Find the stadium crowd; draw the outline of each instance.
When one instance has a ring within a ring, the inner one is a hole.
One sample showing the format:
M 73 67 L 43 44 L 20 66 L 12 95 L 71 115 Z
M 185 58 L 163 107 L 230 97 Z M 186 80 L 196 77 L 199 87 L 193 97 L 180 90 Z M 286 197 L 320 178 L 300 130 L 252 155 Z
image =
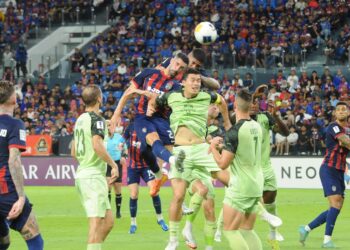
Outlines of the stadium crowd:
M 284 53 L 285 65 L 295 65 L 300 61 L 301 51 L 306 48 L 307 54 L 322 47 L 328 56 L 343 61 L 347 58 L 350 33 L 349 25 L 344 23 L 348 14 L 348 4 L 343 1 L 288 1 L 284 0 L 266 1 L 168 1 L 119 1 L 115 0 L 108 17 L 114 24 L 106 34 L 98 36 L 89 46 L 85 52 L 77 49 L 71 57 L 71 70 L 81 74 L 80 80 L 63 90 L 57 83 L 51 90 L 42 76 L 36 81 L 25 78 L 18 78 L 17 91 L 19 99 L 19 106 L 15 114 L 24 120 L 29 134 L 49 134 L 55 136 L 71 134 L 76 119 L 83 111 L 81 96 L 82 88 L 91 82 L 100 85 L 103 91 L 105 104 L 100 110 L 106 118 L 110 118 L 119 100 L 132 77 L 142 68 L 155 66 L 178 51 L 189 52 L 196 43 L 193 38 L 192 31 L 195 25 L 204 19 L 209 20 L 215 24 L 220 35 L 219 40 L 211 46 L 202 46 L 208 56 L 206 68 L 210 68 L 213 62 L 219 68 L 232 67 L 234 53 L 237 65 L 254 65 L 264 67 L 274 67 L 280 63 Z M 278 134 L 274 135 L 271 144 L 275 149 L 274 154 L 295 154 L 295 146 L 300 154 L 319 154 L 324 150 L 323 136 L 325 126 L 331 121 L 333 109 L 337 101 L 348 98 L 349 84 L 341 72 L 331 72 L 326 67 L 324 72 L 298 73 L 293 68 L 290 72 L 281 70 L 268 84 L 269 89 L 260 101 L 261 110 L 267 110 L 270 104 L 278 106 L 280 114 L 288 125 L 292 133 L 287 139 Z M 47 3 L 39 1 L 18 1 L 16 8 L 9 5 L 1 26 L 1 45 L 6 44 L 17 39 L 33 25 L 46 25 L 48 16 L 58 21 L 62 6 L 58 0 Z M 252 74 L 248 73 L 244 76 L 237 74 L 231 80 L 226 74 L 219 78 L 219 71 L 214 70 L 210 75 L 218 80 L 222 86 L 219 92 L 231 103 L 238 89 L 245 88 L 252 90 L 263 82 L 253 82 Z M 14 67 L 10 59 L 15 58 L 17 69 L 17 76 L 27 74 L 17 59 L 18 51 L 14 52 L 8 47 L 3 54 L 5 69 L 3 79 L 14 80 Z M 133 102 L 124 109 L 125 126 L 132 115 Z M 88 8 L 90 1 L 72 1 L 70 8 L 80 7 Z M 341 26 L 338 36 L 335 28 Z M 9 30 L 12 35 L 10 41 L 8 36 Z M 23 59 L 27 55 L 18 55 Z M 30 17 L 24 14 L 32 13 Z

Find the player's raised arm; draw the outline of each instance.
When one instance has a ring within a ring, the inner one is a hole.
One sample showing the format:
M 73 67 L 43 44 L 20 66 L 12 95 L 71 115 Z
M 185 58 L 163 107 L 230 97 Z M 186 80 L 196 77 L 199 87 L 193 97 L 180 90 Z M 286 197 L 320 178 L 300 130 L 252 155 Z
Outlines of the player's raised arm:
M 226 131 L 230 129 L 232 126 L 229 116 L 228 107 L 226 102 L 224 98 L 220 95 L 215 92 L 211 92 L 209 93 L 211 96 L 211 103 L 217 104 L 219 108 L 219 110 L 223 117 L 224 123 L 224 127 Z
M 346 148 L 350 150 L 350 140 L 349 136 L 345 135 L 347 134 L 343 134 L 339 136 L 338 139 L 339 142 L 341 146 Z
M 289 131 L 288 127 L 281 119 L 279 115 L 278 115 L 275 107 L 273 107 L 272 116 L 275 122 L 275 126 L 273 128 L 273 132 L 275 133 L 279 133 L 284 136 L 288 136 L 290 132 Z M 267 114 L 268 114 L 269 121 L 271 120 L 271 116 L 268 112 Z
M 111 119 L 109 129 L 111 133 L 115 131 L 116 126 L 120 124 L 121 116 L 122 111 L 127 102 L 132 96 L 132 95 L 138 87 L 132 80 L 130 85 L 123 95 L 119 101 L 116 109 Z
M 214 90 L 218 90 L 220 88 L 220 84 L 216 79 L 209 77 L 201 75 L 201 80 L 203 85 L 208 88 Z

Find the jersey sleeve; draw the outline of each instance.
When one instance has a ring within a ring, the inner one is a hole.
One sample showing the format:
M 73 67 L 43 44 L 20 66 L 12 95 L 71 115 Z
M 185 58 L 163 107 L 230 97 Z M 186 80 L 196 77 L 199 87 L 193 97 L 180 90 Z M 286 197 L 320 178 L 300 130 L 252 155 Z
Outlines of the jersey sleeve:
M 162 108 L 168 106 L 168 99 L 170 95 L 173 92 L 166 92 L 168 93 L 163 93 L 156 98 L 156 105 L 158 108 Z
M 136 75 L 131 81 L 137 88 L 141 88 L 143 85 L 146 78 L 150 76 L 157 71 L 153 69 L 147 69 L 147 68 L 136 74 Z
M 17 148 L 21 151 L 25 151 L 26 149 L 26 132 L 25 127 L 23 122 L 19 120 L 15 120 L 15 122 L 9 130 L 8 145 L 9 148 Z
M 101 117 L 96 115 L 92 115 L 94 116 L 91 116 L 91 132 L 92 136 L 98 135 L 99 136 L 103 139 L 105 138 L 105 125 L 106 127 L 105 120 Z
M 163 61 L 162 62 L 160 65 L 165 68 L 167 68 L 169 66 L 171 58 L 167 58 Z
M 224 150 L 226 150 L 232 153 L 236 153 L 236 152 L 238 145 L 238 130 L 237 130 L 234 125 L 229 131 L 228 130 L 225 136 L 224 145 Z
M 208 92 L 208 95 L 209 93 L 211 100 L 210 98 L 210 103 L 220 104 L 221 103 L 221 99 L 219 94 L 215 92 Z
M 335 139 L 336 139 L 340 136 L 344 134 L 345 134 L 343 130 L 337 123 L 332 123 L 334 124 L 329 125 L 327 132 L 328 133 Z

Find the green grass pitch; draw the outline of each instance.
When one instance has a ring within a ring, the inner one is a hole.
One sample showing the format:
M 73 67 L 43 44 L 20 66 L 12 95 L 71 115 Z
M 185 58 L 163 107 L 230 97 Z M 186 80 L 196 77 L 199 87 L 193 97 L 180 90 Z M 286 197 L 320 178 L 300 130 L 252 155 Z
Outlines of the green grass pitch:
M 34 210 L 37 216 L 45 243 L 45 250 L 86 250 L 87 222 L 77 194 L 74 187 L 26 187 L 26 192 L 29 198 L 34 205 Z M 327 207 L 327 203 L 322 194 L 322 190 L 303 190 L 281 189 L 278 196 L 278 212 L 284 223 L 279 230 L 286 239 L 281 244 L 281 249 L 285 250 L 308 249 L 319 249 L 323 239 L 324 226 L 313 231 L 308 238 L 306 247 L 301 247 L 298 241 L 297 229 L 299 225 L 307 223 Z M 138 211 L 138 232 L 134 235 L 128 234 L 130 220 L 128 206 L 129 201 L 128 190 L 125 186 L 123 190 L 122 219 L 115 220 L 115 227 L 103 245 L 103 250 L 158 250 L 165 248 L 168 238 L 168 232 L 163 232 L 157 224 L 151 199 L 146 188 L 140 188 Z M 350 200 L 345 200 L 344 208 L 338 218 L 333 239 L 335 243 L 343 249 L 350 249 L 349 237 L 350 225 Z M 194 224 L 196 238 L 198 243 L 198 249 L 204 249 L 204 241 L 202 231 L 204 223 L 202 210 Z M 261 238 L 265 249 L 270 249 L 266 242 L 268 231 L 267 224 L 258 220 L 256 226 L 256 230 Z M 27 250 L 25 243 L 16 232 L 12 231 L 11 236 L 12 243 L 9 249 L 16 250 Z M 171 188 L 161 188 L 163 211 L 167 222 L 167 211 L 171 195 Z M 216 210 L 218 215 L 224 193 L 224 188 L 217 189 Z M 228 250 L 227 242 L 224 238 L 221 243 L 215 243 L 214 248 L 220 250 Z M 182 240 L 179 249 L 187 249 Z

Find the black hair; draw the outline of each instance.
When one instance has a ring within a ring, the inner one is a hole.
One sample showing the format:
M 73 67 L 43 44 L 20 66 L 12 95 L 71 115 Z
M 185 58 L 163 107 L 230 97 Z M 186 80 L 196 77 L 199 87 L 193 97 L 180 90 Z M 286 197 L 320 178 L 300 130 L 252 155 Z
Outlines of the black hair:
M 347 103 L 343 101 L 339 101 L 336 105 L 336 107 L 343 105 L 347 107 L 348 107 L 348 104 Z
M 186 80 L 188 76 L 189 75 L 191 74 L 200 75 L 200 72 L 197 70 L 192 68 L 188 68 L 185 72 L 183 76 L 183 80 Z
M 188 65 L 189 64 L 189 60 L 186 54 L 185 54 L 181 52 L 180 52 L 176 54 L 176 57 L 181 59 L 184 63 Z
M 192 53 L 193 57 L 197 60 L 202 64 L 205 64 L 206 60 L 206 55 L 203 49 L 199 48 L 194 48 L 191 53 Z

